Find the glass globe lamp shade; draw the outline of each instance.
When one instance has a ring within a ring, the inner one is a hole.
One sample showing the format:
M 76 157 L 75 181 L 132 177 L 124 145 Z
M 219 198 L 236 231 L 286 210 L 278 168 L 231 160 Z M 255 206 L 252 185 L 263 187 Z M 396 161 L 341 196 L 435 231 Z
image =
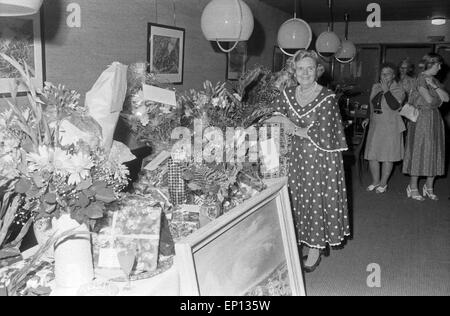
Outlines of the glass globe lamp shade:
M 347 63 L 352 62 L 356 55 L 356 48 L 352 41 L 346 40 L 344 40 L 341 44 L 341 45 L 338 51 L 335 55 L 335 57 L 339 62 L 343 63 Z
M 324 31 L 326 32 L 321 33 L 318 38 L 316 42 L 316 49 L 319 54 L 323 57 L 330 57 L 334 55 L 338 50 L 340 46 L 341 42 L 338 36 L 333 32 L 329 31 Z
M 243 0 L 213 0 L 204 8 L 201 18 L 201 28 L 204 35 L 207 40 L 212 41 L 233 42 L 249 40 L 254 28 L 254 19 L 250 8 Z
M 283 23 L 278 32 L 278 38 L 277 36 L 278 45 L 283 52 L 291 57 L 292 55 L 285 52 L 286 49 L 293 50 L 297 50 L 306 49 L 310 46 L 312 39 L 312 31 L 310 27 L 304 20 L 293 18 Z
M 0 0 L 0 16 L 3 17 L 24 16 L 31 15 L 36 13 L 40 10 L 43 0 Z

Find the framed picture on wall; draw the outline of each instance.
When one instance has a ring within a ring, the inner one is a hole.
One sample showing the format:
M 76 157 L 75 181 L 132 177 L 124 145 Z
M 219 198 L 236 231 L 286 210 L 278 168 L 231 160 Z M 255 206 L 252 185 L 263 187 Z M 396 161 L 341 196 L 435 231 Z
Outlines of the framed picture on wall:
M 185 29 L 181 28 L 151 23 L 148 23 L 147 50 L 147 60 L 149 64 L 150 72 L 154 72 L 158 80 L 162 83 L 183 84 L 185 37 Z
M 175 248 L 180 280 L 180 295 L 186 296 L 306 296 L 289 197 L 286 178 L 272 179 L 269 188 L 238 206 L 224 215 L 211 222 L 186 238 L 176 242 Z
M 43 39 L 41 23 L 41 13 L 24 17 L 0 17 L 0 52 L 19 61 L 27 64 L 30 70 L 32 77 L 32 81 L 36 88 L 42 89 L 45 78 L 45 66 L 43 44 Z M 4 59 L 0 57 L 0 94 L 4 96 L 8 96 L 20 75 L 18 71 Z M 17 90 L 18 94 L 22 95 L 26 93 L 27 89 L 24 85 L 20 85 Z
M 232 51 L 227 54 L 227 73 L 226 80 L 238 80 L 241 76 L 246 70 L 246 64 L 248 59 L 247 52 L 247 42 L 239 42 L 236 47 Z
M 284 68 L 289 57 L 282 52 L 278 46 L 274 46 L 273 57 L 272 72 L 278 72 L 282 70 Z

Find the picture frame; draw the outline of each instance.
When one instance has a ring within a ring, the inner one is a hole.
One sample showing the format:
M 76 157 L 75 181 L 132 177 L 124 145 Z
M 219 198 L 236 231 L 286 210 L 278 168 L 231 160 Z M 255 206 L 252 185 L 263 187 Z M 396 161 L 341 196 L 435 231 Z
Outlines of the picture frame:
M 180 279 L 180 295 L 185 296 L 258 296 L 279 295 L 306 296 L 305 289 L 287 187 L 287 178 L 267 180 L 270 184 L 267 190 L 248 200 L 234 209 L 203 227 L 188 237 L 175 243 L 176 261 Z M 276 283 L 278 292 L 270 292 Z
M 170 26 L 152 23 L 148 23 L 147 46 L 147 60 L 149 64 L 149 71 L 156 73 L 156 79 L 162 83 L 183 84 L 184 68 L 185 40 L 185 29 L 177 27 Z
M 40 12 L 31 16 L 19 17 L 0 17 L 0 52 L 12 57 L 21 62 L 24 61 L 28 66 L 32 75 L 32 82 L 35 88 L 42 89 L 45 81 L 45 65 L 44 40 L 42 22 L 42 13 Z M 4 59 L 0 58 L 0 95 L 6 97 L 10 96 L 12 90 L 20 76 L 19 72 Z M 28 92 L 26 86 L 22 84 L 17 87 L 17 96 L 23 96 Z
M 239 80 L 241 76 L 246 70 L 246 64 L 248 59 L 247 48 L 247 42 L 239 42 L 235 48 L 231 52 L 227 53 L 227 66 L 226 79 L 231 81 L 235 80 Z
M 278 72 L 282 70 L 284 68 L 289 57 L 285 54 L 283 53 L 279 47 L 275 45 L 274 47 L 273 54 L 272 72 Z

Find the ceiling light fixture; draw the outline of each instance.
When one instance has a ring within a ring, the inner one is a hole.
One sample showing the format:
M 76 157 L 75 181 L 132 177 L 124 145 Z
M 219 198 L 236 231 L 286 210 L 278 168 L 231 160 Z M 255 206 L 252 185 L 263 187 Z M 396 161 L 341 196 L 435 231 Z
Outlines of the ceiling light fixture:
M 328 0 L 328 5 L 330 13 L 330 20 L 328 24 L 328 30 L 320 34 L 316 42 L 316 49 L 318 54 L 322 57 L 330 57 L 334 55 L 338 50 L 340 46 L 340 40 L 338 36 L 333 32 L 334 24 L 333 19 L 332 4 L 332 0 Z
M 347 12 L 345 15 L 345 24 L 346 22 L 345 31 L 345 40 L 341 42 L 340 48 L 339 49 L 335 56 L 336 60 L 341 63 L 349 63 L 353 61 L 356 55 L 356 48 L 354 44 L 350 41 L 348 39 L 349 19 L 349 15 Z
M 43 0 L 0 0 L 0 17 L 7 17 L 22 16 L 33 15 L 39 11 L 42 4 Z
M 298 1 L 294 0 L 295 4 L 294 18 L 286 21 L 283 23 L 279 30 L 277 39 L 280 50 L 286 55 L 291 57 L 295 55 L 295 53 L 292 54 L 287 52 L 286 50 L 295 50 L 295 51 L 307 49 L 310 45 L 312 41 L 312 31 L 308 23 L 301 19 L 297 19 L 297 2 Z
M 441 17 L 435 17 L 437 18 L 432 18 L 431 23 L 434 25 L 444 25 L 446 23 L 446 19 Z
M 215 41 L 221 50 L 226 53 L 231 52 L 237 45 L 241 41 L 248 41 L 254 29 L 254 20 L 252 12 L 248 5 L 242 0 L 213 0 L 204 8 L 201 18 L 201 29 L 206 39 L 210 41 Z M 227 50 L 223 48 L 219 42 L 235 42 L 233 46 Z

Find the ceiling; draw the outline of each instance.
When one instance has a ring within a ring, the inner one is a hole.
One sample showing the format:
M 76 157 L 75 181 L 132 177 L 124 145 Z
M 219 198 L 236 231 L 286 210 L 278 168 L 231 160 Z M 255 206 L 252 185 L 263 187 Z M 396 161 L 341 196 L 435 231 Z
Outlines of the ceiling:
M 344 14 L 349 13 L 350 17 L 350 21 L 365 21 L 370 13 L 366 11 L 368 3 L 378 3 L 381 8 L 381 19 L 386 21 L 405 20 L 425 20 L 437 16 L 443 16 L 450 20 L 450 0 L 333 0 L 333 13 L 335 22 L 344 21 Z M 260 0 L 260 1 L 280 9 L 293 15 L 295 10 L 295 1 L 297 1 L 297 17 L 305 20 L 308 22 L 329 22 L 328 0 Z

